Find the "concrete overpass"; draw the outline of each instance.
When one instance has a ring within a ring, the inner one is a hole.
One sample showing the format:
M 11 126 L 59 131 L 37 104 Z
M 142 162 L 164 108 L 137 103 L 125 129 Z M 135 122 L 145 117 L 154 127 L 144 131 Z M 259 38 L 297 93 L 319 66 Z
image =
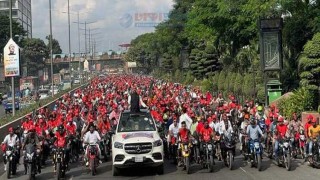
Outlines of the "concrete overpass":
M 124 68 L 125 64 L 124 60 L 123 59 L 123 55 L 101 55 L 103 56 L 98 56 L 91 58 L 87 58 L 89 65 L 90 68 L 95 67 L 94 69 L 99 71 L 100 70 L 108 68 L 108 69 L 123 68 Z M 56 56 L 53 60 L 53 63 L 54 73 L 58 73 L 60 69 L 68 69 L 69 67 L 69 62 L 71 66 L 75 71 L 78 69 L 79 65 L 79 60 L 80 62 L 81 70 L 83 70 L 84 66 L 84 62 L 85 58 L 75 57 L 70 58 L 66 57 L 62 58 L 60 56 Z M 47 68 L 50 69 L 51 64 L 51 60 L 47 58 L 46 62 Z

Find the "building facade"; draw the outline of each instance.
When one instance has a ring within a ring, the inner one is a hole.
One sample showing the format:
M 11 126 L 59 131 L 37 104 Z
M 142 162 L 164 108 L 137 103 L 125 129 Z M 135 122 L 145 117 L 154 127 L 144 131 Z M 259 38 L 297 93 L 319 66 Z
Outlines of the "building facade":
M 12 0 L 12 16 L 14 20 L 15 20 L 23 26 L 23 28 L 27 33 L 28 37 L 32 37 L 32 21 L 31 4 L 31 0 Z M 10 0 L 0 0 L 0 14 L 9 16 L 9 8 L 10 10 L 9 4 Z

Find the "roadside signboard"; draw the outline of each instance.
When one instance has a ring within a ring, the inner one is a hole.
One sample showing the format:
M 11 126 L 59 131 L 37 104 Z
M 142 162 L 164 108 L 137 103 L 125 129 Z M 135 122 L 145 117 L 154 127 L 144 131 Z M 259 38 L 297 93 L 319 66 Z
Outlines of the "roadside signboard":
M 4 48 L 4 72 L 5 77 L 13 77 L 20 76 L 20 55 L 19 46 L 12 40 L 14 39 L 10 39 Z

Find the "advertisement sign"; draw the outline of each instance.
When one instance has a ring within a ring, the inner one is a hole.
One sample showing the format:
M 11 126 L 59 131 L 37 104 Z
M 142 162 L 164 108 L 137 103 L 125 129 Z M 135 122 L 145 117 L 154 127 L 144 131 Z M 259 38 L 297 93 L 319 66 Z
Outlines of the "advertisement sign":
M 84 65 L 84 71 L 89 71 L 89 63 L 85 58 Z
M 19 54 L 20 54 L 19 50 L 19 46 L 11 39 L 10 39 L 4 48 L 4 67 L 5 77 L 11 77 L 20 76 L 20 58 Z

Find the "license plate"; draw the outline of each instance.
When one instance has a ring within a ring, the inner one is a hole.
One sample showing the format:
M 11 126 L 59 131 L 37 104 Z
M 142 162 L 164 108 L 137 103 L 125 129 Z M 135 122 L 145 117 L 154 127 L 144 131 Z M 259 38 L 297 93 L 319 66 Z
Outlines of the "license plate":
M 143 157 L 135 157 L 135 162 L 143 162 Z

